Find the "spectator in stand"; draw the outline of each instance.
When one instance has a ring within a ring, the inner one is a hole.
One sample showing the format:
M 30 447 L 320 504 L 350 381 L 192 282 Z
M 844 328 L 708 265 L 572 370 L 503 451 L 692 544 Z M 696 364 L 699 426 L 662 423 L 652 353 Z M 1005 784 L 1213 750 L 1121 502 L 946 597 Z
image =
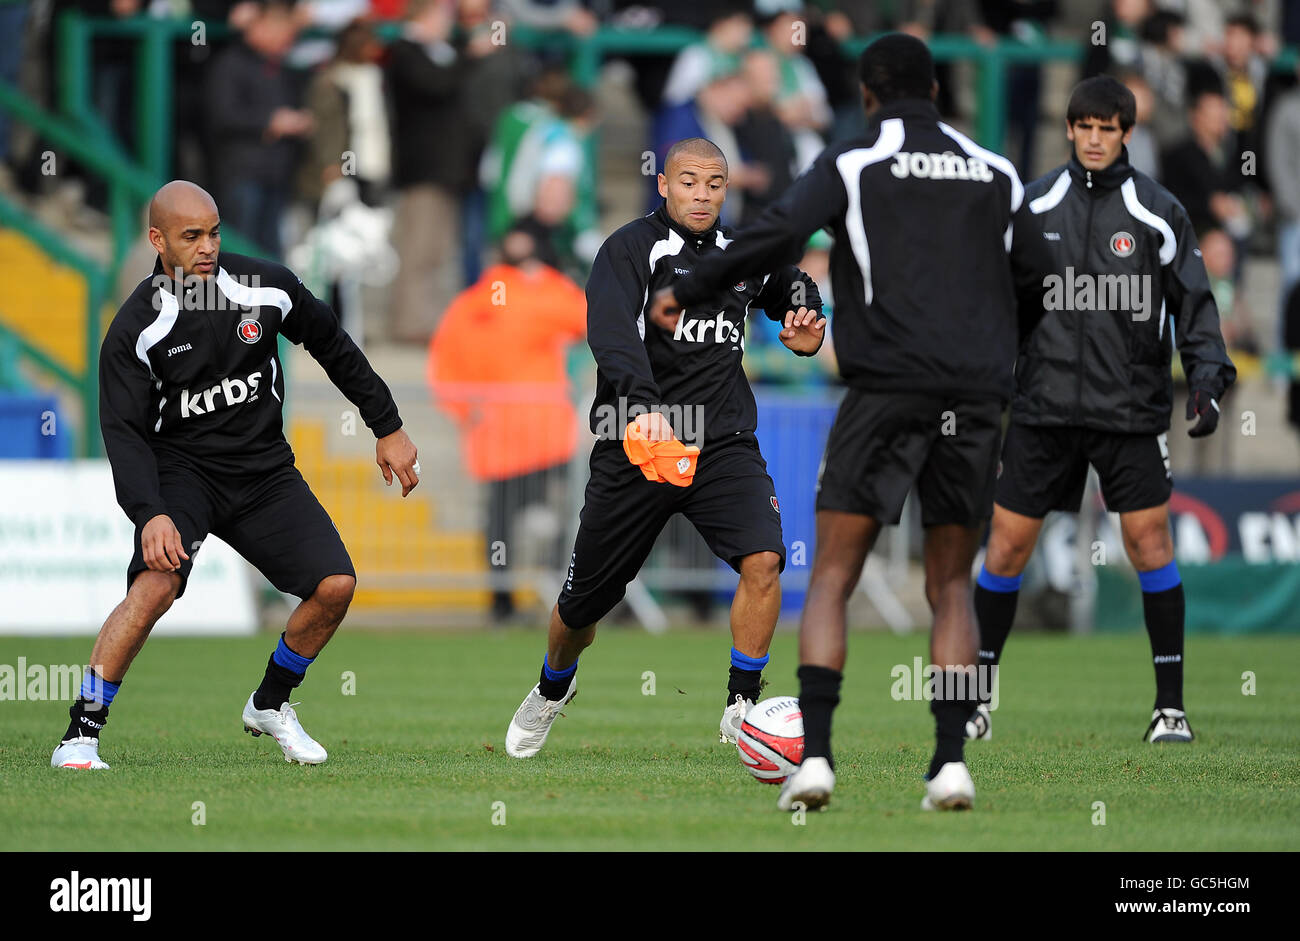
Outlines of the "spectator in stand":
M 1118 74 L 1125 70 L 1142 70 L 1142 51 L 1140 34 L 1142 25 L 1156 10 L 1151 0 L 1110 0 L 1108 12 L 1101 20 L 1100 31 L 1090 31 L 1081 77 L 1088 78 L 1103 73 Z
M 250 238 L 271 257 L 278 258 L 281 252 L 280 226 L 303 139 L 314 130 L 310 114 L 299 107 L 298 83 L 283 62 L 299 30 L 290 7 L 279 0 L 269 0 L 255 9 L 243 27 L 241 39 L 214 58 L 206 79 L 209 136 L 215 147 L 213 170 L 217 183 L 224 223 Z
M 383 74 L 377 63 L 383 51 L 368 23 L 355 20 L 339 33 L 335 58 L 313 75 L 306 96 L 306 106 L 313 119 L 314 126 L 298 176 L 298 193 L 315 210 L 328 186 L 347 175 L 356 181 L 358 199 L 370 206 L 379 206 L 391 175 L 390 137 L 383 88 Z
M 438 405 L 455 418 L 463 436 L 462 452 L 469 475 L 488 487 L 485 545 L 491 589 L 491 616 L 496 623 L 512 617 L 514 609 L 508 565 L 520 552 L 519 522 L 527 508 L 541 503 L 555 518 L 544 558 L 562 559 L 562 531 L 552 492 L 563 484 L 564 473 L 576 450 L 578 418 L 572 402 L 566 370 L 567 347 L 582 340 L 587 329 L 585 292 L 558 271 L 538 259 L 537 231 L 526 224 L 510 228 L 501 244 L 501 260 L 452 302 L 429 345 L 428 378 Z
M 1136 121 L 1127 148 L 1130 165 L 1139 171 L 1155 179 L 1160 179 L 1160 170 L 1159 149 L 1149 125 L 1151 120 L 1155 99 L 1150 87 L 1139 73 L 1130 71 L 1122 74 L 1121 80 L 1134 96 Z
M 455 0 L 411 0 L 401 38 L 389 45 L 387 75 L 393 108 L 393 183 L 398 192 L 393 231 L 400 264 L 391 299 L 390 337 L 403 342 L 424 344 L 459 287 L 454 249 L 460 224 L 459 208 L 462 195 L 472 182 L 472 141 L 457 129 L 462 128 L 466 56 L 451 44 Z
M 744 59 L 741 75 L 747 87 L 748 109 L 735 129 L 737 143 L 747 167 L 761 169 L 744 194 L 744 208 L 740 220 L 742 226 L 751 221 L 786 190 L 796 176 L 796 155 L 794 138 L 774 109 L 780 85 L 780 72 L 777 58 L 770 50 L 757 49 L 749 52 Z
M 763 39 L 776 56 L 780 82 L 775 103 L 776 112 L 793 137 L 796 151 L 797 169 L 801 172 L 819 155 L 825 144 L 823 134 L 831 128 L 833 117 L 825 89 L 814 66 L 803 53 L 807 36 L 807 25 L 798 15 L 788 12 L 780 12 L 761 21 Z
M 1221 55 L 1216 61 L 1223 82 L 1230 111 L 1230 124 L 1235 135 L 1238 164 L 1242 155 L 1247 151 L 1258 153 L 1261 143 L 1259 121 L 1268 66 L 1263 56 L 1257 52 L 1261 32 L 1258 22 L 1249 14 L 1237 14 L 1227 18 L 1224 30 Z
M 1159 0 L 1158 4 L 1161 8 L 1176 14 L 1185 25 L 1184 48 L 1189 56 L 1199 58 L 1216 56 L 1221 52 L 1224 35 L 1226 7 L 1241 6 L 1239 0 Z
M 494 13 L 491 0 L 460 0 L 457 9 L 457 31 L 462 35 L 466 56 L 462 133 L 466 135 L 471 164 L 475 171 L 461 202 L 461 225 L 462 285 L 468 287 L 479 279 L 482 269 L 482 257 L 487 241 L 487 218 L 486 193 L 478 179 L 477 170 L 494 127 L 501 114 L 520 97 L 523 89 L 525 64 L 516 46 L 508 42 L 508 25 Z
M 1267 167 L 1278 224 L 1277 236 L 1281 283 L 1280 307 L 1285 313 L 1296 287 L 1300 282 L 1300 149 L 1300 86 L 1284 94 L 1272 108 L 1267 124 L 1265 162 Z
M 996 42 L 996 36 L 981 20 L 976 0 L 899 0 L 897 7 L 898 29 L 926 41 L 934 34 L 963 33 L 982 44 L 990 45 Z M 957 117 L 957 104 L 954 94 L 955 83 L 951 63 L 935 63 L 934 73 L 940 89 L 934 103 L 942 116 Z
M 535 97 L 507 108 L 499 118 L 480 166 L 480 179 L 488 194 L 488 234 L 501 240 L 508 229 L 524 218 L 536 224 L 539 242 L 537 253 L 546 263 L 574 272 L 588 268 L 600 244 L 594 194 L 580 191 L 580 185 L 595 178 L 587 158 L 587 138 L 594 124 L 594 98 L 586 91 L 573 85 L 561 71 L 551 70 L 538 79 Z
M 1245 247 L 1252 228 L 1252 222 L 1241 192 L 1243 179 L 1233 143 L 1228 104 L 1220 86 L 1204 84 L 1194 90 L 1189 110 L 1188 135 L 1182 144 L 1167 152 L 1162 159 L 1164 185 L 1182 203 L 1201 242 L 1207 268 L 1212 277 L 1222 276 L 1221 266 L 1211 266 L 1211 251 L 1205 247 L 1210 232 L 1219 231 L 1232 242 L 1231 277 L 1234 287 L 1234 307 L 1222 309 L 1224 339 L 1237 348 L 1249 349 L 1255 344 L 1241 285 Z
M 673 108 L 693 101 L 702 89 L 715 79 L 735 73 L 739 69 L 744 51 L 750 47 L 753 35 L 753 22 L 749 13 L 743 10 L 734 10 L 722 14 L 710 24 L 703 40 L 686 46 L 674 61 L 663 89 L 661 102 L 662 108 Z M 656 206 L 659 198 L 656 193 Z
M 745 162 L 736 131 L 749 108 L 749 87 L 739 72 L 713 78 L 700 90 L 695 99 L 661 111 L 652 127 L 652 148 L 656 156 L 656 168 L 662 168 L 669 149 L 678 141 L 695 137 L 703 137 L 713 142 L 723 153 L 729 168 L 728 195 L 720 216 L 723 224 L 735 226 L 744 217 L 746 196 L 749 191 L 766 191 L 772 182 L 765 168 Z M 657 190 L 656 176 L 650 176 L 649 181 L 655 188 L 649 207 L 656 207 L 663 201 Z
M 1142 42 L 1139 68 L 1157 100 L 1152 117 L 1152 131 L 1160 148 L 1167 149 L 1177 144 L 1186 134 L 1186 104 L 1189 99 L 1189 82 L 1187 65 L 1183 58 L 1184 24 L 1180 15 L 1169 11 L 1158 11 L 1143 22 L 1140 33 Z
M 1041 67 L 1034 64 L 1011 65 L 1007 72 L 1006 102 L 1008 131 L 1019 141 L 1017 165 L 1022 179 L 1029 180 L 1035 178 L 1034 165 L 1036 137 L 1040 116 Z M 980 0 L 980 11 L 984 23 L 998 36 L 1029 42 L 1043 38 L 1048 23 L 1057 16 L 1058 0 Z

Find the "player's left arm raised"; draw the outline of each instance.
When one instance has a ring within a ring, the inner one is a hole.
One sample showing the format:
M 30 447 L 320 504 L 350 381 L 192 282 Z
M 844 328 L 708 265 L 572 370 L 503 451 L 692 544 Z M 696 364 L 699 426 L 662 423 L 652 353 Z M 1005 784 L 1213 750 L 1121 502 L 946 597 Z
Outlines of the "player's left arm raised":
M 817 284 L 810 276 L 791 265 L 777 270 L 770 275 L 764 288 L 755 299 L 754 306 L 763 310 L 769 318 L 782 324 L 783 328 L 779 335 L 782 343 L 797 355 L 811 356 L 817 353 L 825 339 L 826 317 L 821 314 L 822 302 Z
M 1236 370 L 1227 353 L 1220 326 L 1219 314 L 1193 228 L 1185 211 L 1176 204 L 1169 220 L 1177 242 L 1173 259 L 1163 266 L 1163 283 L 1168 311 L 1172 313 L 1176 326 L 1174 334 L 1189 387 L 1189 396 L 1185 418 L 1199 420 L 1187 433 L 1192 437 L 1207 436 L 1215 430 L 1220 416 L 1219 399 L 1236 379 Z
M 329 306 L 315 297 L 303 283 L 287 269 L 283 269 L 290 283 L 288 290 L 292 304 L 290 311 L 281 321 L 280 332 L 292 342 L 302 345 L 324 369 L 331 381 L 360 412 L 364 422 L 376 437 L 376 461 L 388 485 L 396 478 L 400 481 L 404 498 L 418 485 L 420 472 L 416 447 L 402 428 L 402 421 L 390 390 L 349 335 L 343 330 L 339 318 Z

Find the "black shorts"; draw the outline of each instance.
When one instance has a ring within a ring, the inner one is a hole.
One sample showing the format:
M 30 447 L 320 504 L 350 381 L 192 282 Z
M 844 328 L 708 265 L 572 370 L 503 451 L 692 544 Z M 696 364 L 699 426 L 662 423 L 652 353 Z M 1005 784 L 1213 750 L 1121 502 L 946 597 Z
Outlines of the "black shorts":
M 1106 432 L 1082 427 L 1041 427 L 1012 423 L 1008 429 L 1001 458 L 995 498 L 998 505 L 1027 517 L 1041 518 L 1052 510 L 1076 512 L 1080 509 L 1089 463 L 1097 469 L 1107 510 L 1122 513 L 1160 506 L 1170 499 L 1172 484 L 1166 434 L 1137 434 Z
M 941 394 L 873 392 L 850 389 L 842 402 L 829 435 L 818 482 L 816 509 L 867 515 L 885 524 L 898 524 L 907 494 L 915 484 L 921 504 L 923 526 L 950 525 L 977 527 L 991 516 L 1003 404 L 995 399 L 967 399 Z
M 268 473 L 242 478 L 220 478 L 177 465 L 159 467 L 159 484 L 166 512 L 177 528 L 190 559 L 182 560 L 179 572 L 182 580 L 177 597 L 182 596 L 200 544 L 210 534 L 216 535 L 260 571 L 278 590 L 306 599 L 326 576 L 337 574 L 356 575 L 353 565 L 335 526 L 294 465 L 284 465 Z M 137 574 L 147 570 L 141 547 L 141 527 L 135 531 L 135 552 L 127 573 L 128 590 Z
M 628 583 L 637 575 L 669 519 L 679 511 L 690 521 L 714 553 L 739 573 L 741 558 L 766 550 L 779 554 L 781 570 L 785 567 L 785 550 L 775 489 L 754 435 L 745 434 L 703 447 L 692 484 L 685 488 L 648 481 L 628 459 L 620 441 L 600 440 L 593 449 L 584 505 L 567 576 L 558 600 L 560 618 L 570 627 L 582 628 L 600 621 L 623 597 Z

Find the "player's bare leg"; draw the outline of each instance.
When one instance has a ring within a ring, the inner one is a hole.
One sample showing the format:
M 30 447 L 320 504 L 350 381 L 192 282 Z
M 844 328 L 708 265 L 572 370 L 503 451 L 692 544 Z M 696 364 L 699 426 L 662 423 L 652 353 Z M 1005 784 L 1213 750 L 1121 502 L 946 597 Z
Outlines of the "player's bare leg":
M 1153 716 L 1144 738 L 1147 742 L 1191 742 L 1194 737 L 1186 718 L 1183 700 L 1183 673 L 1185 597 L 1176 563 L 1168 516 L 1168 503 L 1156 507 L 1121 513 L 1121 531 L 1126 551 L 1138 574 L 1143 596 L 1144 618 L 1151 646 L 1157 688 Z
M 727 697 L 719 727 L 719 742 L 734 744 L 746 712 L 759 698 L 762 671 L 768 662 L 768 652 L 779 614 L 781 602 L 780 569 L 781 557 L 777 552 L 763 551 L 744 556 L 740 561 L 740 578 L 730 611 L 730 623 L 733 640 Z
M 967 736 L 973 739 L 991 739 L 991 695 L 1002 652 L 1014 620 L 1022 574 L 1034 549 L 1044 520 L 1017 513 L 995 503 L 985 559 L 974 590 L 974 606 L 979 628 L 979 663 L 983 680 L 980 692 L 980 703 L 967 724 Z
M 800 698 L 805 731 L 805 755 L 799 770 L 786 781 L 777 802 L 780 810 L 795 810 L 797 804 L 811 810 L 827 804 L 834 785 L 833 761 L 830 747 L 831 717 L 837 704 L 846 656 L 847 604 L 858 582 L 867 557 L 881 529 L 879 521 L 866 515 L 832 511 L 817 511 L 816 518 L 817 543 L 805 606 L 800 621 Z
M 256 737 L 264 733 L 270 734 L 280 746 L 287 761 L 303 764 L 321 764 L 327 759 L 326 750 L 307 734 L 300 724 L 289 700 L 293 690 L 303 682 L 307 668 L 328 642 L 345 616 L 355 591 L 356 578 L 347 574 L 335 574 L 323 578 L 311 595 L 304 599 L 293 612 L 276 649 L 270 657 L 262 683 L 250 697 L 243 710 L 244 729 Z
M 554 671 L 566 671 L 576 664 L 581 653 L 594 641 L 597 625 L 593 624 L 580 628 L 570 628 L 561 618 L 556 604 L 552 609 L 548 632 L 547 662 Z
M 99 758 L 97 750 L 99 735 L 107 720 L 112 701 L 132 662 L 143 646 L 156 622 L 170 607 L 180 589 L 181 577 L 175 573 L 146 570 L 135 577 L 124 599 L 109 615 L 97 636 L 78 699 L 70 709 L 70 724 L 52 758 L 53 767 L 88 769 L 107 769 L 108 765 Z
M 569 627 L 560 616 L 557 603 L 552 610 L 548 634 L 548 647 L 538 684 L 527 694 L 511 720 L 506 736 L 506 752 L 513 757 L 522 758 L 532 757 L 540 751 L 561 708 L 569 703 L 577 694 L 577 668 L 579 656 L 594 640 L 597 624 L 576 628 Z
M 90 664 L 106 680 L 114 684 L 120 684 L 136 656 L 142 648 L 154 625 L 171 606 L 181 587 L 181 575 L 150 570 L 139 573 L 133 581 L 124 599 L 110 614 L 101 628 L 92 650 Z
M 964 762 L 963 745 L 966 722 L 978 702 L 977 675 L 978 632 L 971 597 L 970 572 L 979 542 L 979 529 L 958 525 L 938 525 L 926 529 L 924 544 L 926 598 L 932 611 L 931 662 L 936 669 L 931 707 L 936 723 L 936 748 L 927 776 L 927 794 L 922 806 L 926 809 L 969 809 L 975 792 Z
M 289 618 L 286 629 L 285 638 L 290 647 L 304 657 L 315 658 L 332 637 L 345 616 L 355 593 L 356 580 L 352 576 L 339 574 L 324 578 L 313 594 L 299 604 Z

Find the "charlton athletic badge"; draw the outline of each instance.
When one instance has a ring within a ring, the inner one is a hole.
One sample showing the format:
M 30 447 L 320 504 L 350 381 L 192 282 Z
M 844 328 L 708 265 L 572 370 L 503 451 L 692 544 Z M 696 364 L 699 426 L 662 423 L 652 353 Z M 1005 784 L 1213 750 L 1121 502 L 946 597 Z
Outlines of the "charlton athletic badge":
M 1132 234 L 1125 231 L 1116 232 L 1111 238 L 1110 243 L 1110 248 L 1115 255 L 1122 258 L 1130 256 L 1133 252 L 1135 248 L 1135 240 Z
M 259 322 L 253 319 L 244 319 L 239 324 L 237 328 L 237 334 L 240 340 L 248 344 L 255 344 L 261 337 L 262 333 L 262 329 Z
M 775 511 L 779 514 L 780 512 L 779 504 L 777 499 L 774 495 L 769 498 L 772 506 Z

